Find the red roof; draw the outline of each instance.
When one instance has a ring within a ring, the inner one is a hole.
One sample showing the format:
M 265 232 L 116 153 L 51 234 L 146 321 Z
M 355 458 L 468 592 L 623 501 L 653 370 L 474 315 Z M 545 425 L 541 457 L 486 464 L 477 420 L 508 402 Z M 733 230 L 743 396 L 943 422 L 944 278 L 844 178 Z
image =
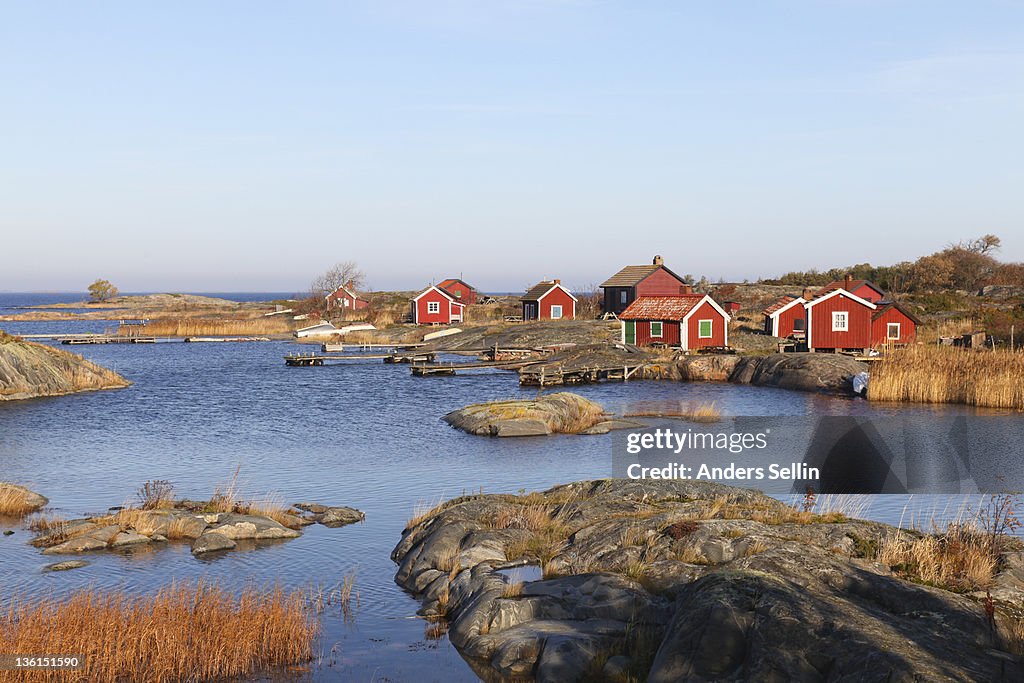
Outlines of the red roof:
M 637 320 L 681 320 L 706 297 L 702 293 L 676 296 L 641 296 L 634 300 L 618 317 L 622 319 Z
M 848 283 L 844 280 L 834 280 L 823 287 L 815 293 L 815 297 L 821 296 L 837 289 L 844 289 L 852 293 L 856 290 L 865 285 L 876 291 L 880 295 L 884 296 L 885 292 L 876 285 L 869 281 L 862 279 L 851 279 Z
M 769 316 L 796 300 L 796 297 L 786 295 L 770 306 L 763 311 L 763 314 Z

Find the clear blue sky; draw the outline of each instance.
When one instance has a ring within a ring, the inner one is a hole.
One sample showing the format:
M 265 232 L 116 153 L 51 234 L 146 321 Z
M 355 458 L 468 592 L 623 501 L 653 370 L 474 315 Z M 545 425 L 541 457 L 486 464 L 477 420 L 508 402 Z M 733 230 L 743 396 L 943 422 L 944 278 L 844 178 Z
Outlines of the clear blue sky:
M 1003 258 L 1024 261 L 1024 4 L 1016 1 L 857 0 L 689 2 L 485 1 L 259 2 L 0 2 L 0 290 L 83 289 L 94 277 L 108 277 L 124 290 L 300 290 L 334 261 L 357 260 L 376 289 L 413 288 L 458 272 L 484 290 L 514 290 L 547 276 L 575 285 L 599 282 L 623 264 L 646 262 L 658 252 L 676 272 L 738 280 L 803 268 L 906 260 L 961 239 L 993 231 L 1004 239 Z

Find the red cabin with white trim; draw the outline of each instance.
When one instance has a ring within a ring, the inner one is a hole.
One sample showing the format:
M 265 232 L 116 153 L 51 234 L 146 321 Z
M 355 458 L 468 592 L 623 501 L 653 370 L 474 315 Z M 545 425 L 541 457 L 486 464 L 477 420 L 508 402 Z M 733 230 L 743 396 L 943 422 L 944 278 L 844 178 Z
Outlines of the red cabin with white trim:
M 451 296 L 454 300 L 466 305 L 475 304 L 477 299 L 477 291 L 472 286 L 460 279 L 456 278 L 448 278 L 438 283 L 437 287 Z
M 623 343 L 645 346 L 655 344 L 677 346 L 684 350 L 692 350 L 708 347 L 728 347 L 728 326 L 730 318 L 727 312 L 708 295 L 688 293 L 676 296 L 641 296 L 631 303 L 620 315 Z
M 872 317 L 872 346 L 896 345 L 900 346 L 913 343 L 916 337 L 916 327 L 921 321 L 906 308 L 897 302 L 881 302 Z
M 521 298 L 522 308 L 522 317 L 524 321 L 535 320 L 575 320 L 577 298 L 557 280 L 543 281 L 534 286 Z
M 877 308 L 875 304 L 850 293 L 843 289 L 837 289 L 805 303 L 807 326 L 806 344 L 809 351 L 836 351 L 851 350 L 862 351 L 872 347 L 872 315 Z
M 339 287 L 325 297 L 328 309 L 353 310 L 361 310 L 369 307 L 369 302 L 359 297 L 355 292 L 353 282 L 349 281 L 348 283 Z
M 855 279 L 850 275 L 846 275 L 843 280 L 836 280 L 831 282 L 820 289 L 813 296 L 819 297 L 836 290 L 841 289 L 862 299 L 876 304 L 881 301 L 886 297 L 886 293 L 879 287 L 870 281 L 861 279 Z M 809 298 L 805 293 L 805 298 Z
M 464 314 L 465 304 L 455 300 L 449 293 L 432 285 L 411 300 L 411 309 L 412 319 L 415 324 L 426 325 L 433 325 L 459 323 L 464 321 Z
M 804 306 L 806 300 L 801 297 L 785 296 L 777 302 L 763 311 L 764 319 L 764 329 L 765 333 L 775 337 L 786 338 L 793 336 L 803 337 L 806 332 L 806 314 Z

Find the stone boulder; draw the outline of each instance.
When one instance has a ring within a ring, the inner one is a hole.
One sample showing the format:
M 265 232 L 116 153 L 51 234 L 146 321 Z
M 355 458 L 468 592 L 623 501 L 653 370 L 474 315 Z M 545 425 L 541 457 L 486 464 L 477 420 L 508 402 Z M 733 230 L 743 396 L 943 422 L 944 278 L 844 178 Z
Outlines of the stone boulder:
M 236 545 L 236 541 L 223 534 L 213 531 L 207 531 L 192 542 L 191 551 L 194 555 L 199 555 L 212 552 L 235 549 Z
M 22 486 L 7 482 L 0 482 L 0 497 L 10 501 L 10 506 L 14 509 L 18 509 L 22 515 L 45 507 L 50 502 L 47 498 Z
M 770 386 L 803 391 L 852 394 L 852 377 L 868 370 L 867 365 L 843 354 L 821 353 L 779 353 L 765 356 L 750 356 L 741 358 L 729 378 L 730 382 L 745 383 L 760 386 Z
M 363 521 L 365 520 L 365 513 L 357 509 L 345 506 L 330 506 L 312 503 L 299 503 L 294 506 L 305 513 L 302 518 L 305 523 L 318 523 L 331 528 L 335 528 Z
M 555 433 L 579 433 L 605 420 L 605 414 L 601 406 L 583 397 L 567 392 L 560 392 L 532 400 L 525 399 L 474 404 L 447 414 L 442 419 L 452 426 L 468 433 L 479 435 L 508 437 L 521 436 L 540 436 Z
M 882 538 L 910 539 L 914 534 L 877 523 L 799 511 L 761 493 L 706 482 L 607 480 L 566 485 L 528 496 L 475 495 L 454 499 L 406 530 L 391 556 L 398 566 L 395 581 L 421 599 L 423 616 L 447 622 L 450 640 L 483 679 L 569 683 L 595 680 L 700 681 L 1024 681 L 1024 663 L 1004 622 L 991 626 L 983 598 L 901 579 L 872 555 Z M 1024 589 L 1017 588 L 1021 564 L 1018 542 L 996 576 L 1001 608 L 1024 609 Z M 539 580 L 515 583 L 508 571 L 525 563 L 542 568 Z
M 291 529 L 268 517 L 259 515 L 247 515 L 232 513 L 223 513 L 218 516 L 217 521 L 211 524 L 205 533 L 215 533 L 233 540 L 265 540 L 295 538 L 302 535 L 299 531 Z

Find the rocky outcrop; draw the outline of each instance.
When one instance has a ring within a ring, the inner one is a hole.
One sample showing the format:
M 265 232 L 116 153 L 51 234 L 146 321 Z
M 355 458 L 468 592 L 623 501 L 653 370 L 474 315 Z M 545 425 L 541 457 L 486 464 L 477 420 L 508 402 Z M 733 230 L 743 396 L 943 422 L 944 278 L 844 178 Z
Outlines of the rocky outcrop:
M 447 414 L 443 418 L 449 425 L 472 434 L 505 437 L 547 435 L 553 433 L 580 433 L 605 420 L 605 414 L 601 406 L 583 397 L 567 392 L 560 392 L 532 400 L 513 400 L 474 404 Z
M 742 357 L 730 377 L 730 382 L 747 383 L 759 386 L 770 386 L 804 391 L 838 393 L 852 393 L 852 377 L 868 370 L 867 365 L 843 354 L 819 353 L 782 353 L 765 356 Z
M 48 396 L 56 396 L 85 391 L 127 387 L 130 383 L 118 374 L 84 359 L 80 356 L 45 345 L 26 341 L 0 332 L 0 400 L 14 400 Z
M 301 518 L 307 523 L 318 523 L 331 528 L 335 528 L 363 521 L 365 520 L 365 513 L 354 508 L 343 506 L 330 506 L 314 503 L 299 503 L 294 506 L 305 513 Z
M 46 506 L 49 502 L 47 498 L 22 486 L 7 482 L 0 482 L 0 515 L 11 515 L 18 516 L 27 514 Z
M 758 492 L 695 481 L 646 482 L 617 480 L 571 484 L 528 496 L 486 495 L 461 497 L 442 505 L 406 531 L 391 557 L 398 565 L 396 581 L 422 600 L 424 616 L 448 625 L 449 638 L 484 680 L 591 681 L 1010 681 L 1024 678 L 1024 664 L 1004 623 L 989 621 L 983 599 L 906 581 L 872 557 L 880 538 L 912 535 L 881 524 L 795 510 Z M 526 563 L 541 566 L 544 578 L 519 584 L 509 575 L 512 567 Z M 1024 603 L 1024 590 L 1002 596 L 1019 607 Z

